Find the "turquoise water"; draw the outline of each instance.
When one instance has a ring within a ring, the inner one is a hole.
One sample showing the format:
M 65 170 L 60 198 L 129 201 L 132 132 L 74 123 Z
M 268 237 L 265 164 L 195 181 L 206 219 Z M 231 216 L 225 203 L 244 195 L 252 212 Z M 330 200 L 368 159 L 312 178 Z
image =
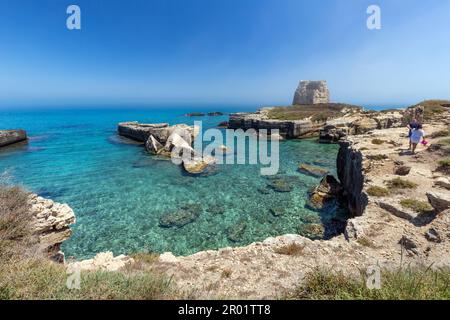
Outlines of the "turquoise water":
M 295 233 L 304 216 L 319 214 L 305 207 L 308 189 L 317 184 L 320 180 L 298 173 L 297 166 L 302 162 L 319 165 L 335 172 L 337 145 L 321 145 L 311 141 L 287 141 L 280 144 L 280 173 L 293 187 L 292 192 L 280 193 L 264 189 L 269 181 L 266 177 L 261 176 L 259 165 L 221 165 L 214 174 L 204 177 L 188 176 L 177 166 L 168 161 L 159 160 L 147 154 L 142 146 L 124 142 L 116 136 L 117 123 L 123 121 L 185 123 L 192 124 L 194 120 L 202 120 L 204 129 L 216 126 L 219 122 L 227 120 L 227 116 L 215 117 L 189 118 L 184 116 L 185 112 L 197 111 L 192 109 L 142 110 L 88 110 L 0 112 L 0 128 L 25 128 L 31 138 L 28 144 L 4 148 L 0 152 L 0 172 L 9 177 L 12 183 L 18 183 L 41 195 L 70 205 L 75 211 L 77 222 L 73 227 L 73 236 L 62 245 L 66 255 L 81 258 L 91 257 L 97 252 L 110 250 L 117 254 L 145 251 L 160 252 L 170 251 L 180 255 L 190 254 L 201 250 L 243 245 L 269 237 L 289 233 Z M 163 214 L 175 211 L 188 204 L 199 204 L 202 212 L 195 221 L 180 228 L 163 228 L 159 226 L 159 219 Z M 240 239 L 234 243 L 227 236 L 229 228 L 238 223 L 246 225 Z M 271 213 L 270 208 L 283 208 L 284 215 L 276 217 Z

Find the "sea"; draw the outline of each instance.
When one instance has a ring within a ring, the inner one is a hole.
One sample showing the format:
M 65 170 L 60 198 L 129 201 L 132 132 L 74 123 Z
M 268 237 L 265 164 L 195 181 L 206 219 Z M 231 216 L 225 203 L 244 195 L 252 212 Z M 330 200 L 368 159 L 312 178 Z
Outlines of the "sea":
M 332 174 L 336 174 L 337 145 L 318 144 L 315 140 L 293 140 L 280 142 L 280 167 L 276 177 L 289 184 L 290 191 L 278 192 L 268 187 L 275 178 L 261 175 L 261 164 L 246 164 L 218 165 L 211 174 L 197 177 L 186 174 L 180 167 L 167 160 L 150 155 L 143 146 L 117 136 L 117 123 L 127 121 L 136 121 L 148 123 L 191 124 L 195 121 L 202 121 L 203 130 L 217 127 L 220 122 L 227 121 L 229 112 L 257 110 L 249 107 L 232 107 L 212 108 L 205 110 L 192 107 L 150 108 L 92 108 L 0 110 L 0 129 L 25 129 L 30 137 L 28 142 L 0 149 L 0 178 L 3 183 L 18 184 L 43 197 L 67 204 L 74 210 L 77 222 L 72 226 L 73 234 L 69 240 L 65 241 L 62 248 L 68 258 L 83 259 L 93 257 L 97 252 L 112 251 L 115 255 L 142 252 L 171 252 L 177 255 L 187 255 L 204 250 L 245 245 L 271 237 L 286 234 L 296 234 L 303 223 L 324 223 L 343 212 L 318 212 L 307 206 L 309 190 L 321 180 L 298 172 L 299 163 L 305 163 L 326 169 Z M 188 207 L 195 207 L 199 212 L 195 220 L 181 227 L 161 227 L 160 218 Z M 224 116 L 186 117 L 187 113 L 197 111 L 207 112 L 217 111 L 224 112 Z M 233 232 L 239 236 L 230 237 Z

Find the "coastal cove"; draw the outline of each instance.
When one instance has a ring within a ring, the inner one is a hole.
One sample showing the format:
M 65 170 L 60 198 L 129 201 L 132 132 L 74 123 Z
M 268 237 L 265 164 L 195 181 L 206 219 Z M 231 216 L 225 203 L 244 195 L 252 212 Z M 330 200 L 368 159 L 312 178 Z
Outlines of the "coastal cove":
M 67 257 L 83 259 L 92 257 L 99 252 L 112 251 L 115 255 L 139 252 L 172 252 L 177 255 L 187 255 L 203 250 L 242 246 L 274 236 L 298 232 L 298 227 L 307 221 L 323 222 L 328 219 L 307 208 L 308 190 L 319 183 L 320 179 L 300 173 L 297 166 L 301 163 L 315 165 L 336 174 L 337 145 L 322 145 L 313 140 L 293 140 L 280 142 L 280 177 L 289 184 L 290 192 L 278 192 L 270 187 L 274 182 L 260 175 L 260 167 L 252 165 L 231 165 L 219 166 L 217 172 L 205 177 L 194 177 L 187 175 L 178 167 L 167 161 L 150 156 L 142 146 L 118 136 L 116 131 L 117 123 L 124 121 L 183 123 L 191 124 L 195 121 L 202 120 L 204 129 L 215 127 L 221 122 L 228 120 L 228 115 L 193 117 L 184 116 L 193 109 L 172 109 L 160 110 L 87 110 L 3 112 L 0 122 L 2 128 L 26 128 L 29 138 L 28 144 L 19 144 L 2 149 L 0 156 L 0 170 L 12 183 L 22 185 L 34 193 L 61 203 L 67 203 L 75 212 L 77 223 L 72 226 L 73 234 L 70 239 L 64 242 L 62 248 Z M 200 206 L 200 214 L 195 221 L 180 228 L 164 228 L 160 226 L 161 216 L 190 206 Z M 223 113 L 238 111 L 224 108 Z

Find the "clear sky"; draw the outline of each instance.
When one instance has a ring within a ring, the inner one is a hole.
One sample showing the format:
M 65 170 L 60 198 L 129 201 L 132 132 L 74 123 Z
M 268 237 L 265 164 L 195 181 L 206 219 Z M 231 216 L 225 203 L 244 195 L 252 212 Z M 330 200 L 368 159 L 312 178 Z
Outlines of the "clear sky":
M 430 98 L 450 98 L 450 0 L 440 0 L 183 0 L 0 0 L 0 106 L 137 105 L 170 104 L 253 104 L 257 105 L 290 104 L 299 80 L 328 80 L 333 101 L 363 104 L 407 104 Z M 371 31 L 366 28 L 367 8 L 371 3 L 381 6 L 382 30 Z M 66 9 L 71 3 L 81 7 L 81 30 L 67 30 L 66 25 Z

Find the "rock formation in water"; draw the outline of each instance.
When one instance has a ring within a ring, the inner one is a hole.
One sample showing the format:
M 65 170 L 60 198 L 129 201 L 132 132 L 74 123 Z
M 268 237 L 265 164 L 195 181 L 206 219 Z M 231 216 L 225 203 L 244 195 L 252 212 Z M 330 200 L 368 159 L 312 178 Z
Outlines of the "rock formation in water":
M 27 140 L 27 136 L 26 131 L 22 130 L 0 130 L 0 147 L 6 146 L 15 143 Z
M 170 126 L 166 123 L 156 124 L 141 124 L 137 122 L 127 122 L 118 124 L 118 131 L 119 135 L 141 142 L 145 142 L 145 147 L 148 152 L 154 155 L 159 155 L 167 157 L 180 157 L 187 154 L 190 155 L 190 158 L 183 158 L 182 166 L 185 171 L 194 175 L 202 174 L 215 162 L 215 158 L 203 158 L 195 153 L 193 146 L 194 141 L 199 132 L 199 127 L 195 126 L 189 126 L 185 124 L 179 124 Z
M 61 244 L 71 236 L 72 232 L 70 228 L 71 224 L 75 223 L 76 219 L 73 210 L 66 204 L 61 204 L 48 199 L 43 198 L 32 193 L 29 198 L 30 203 L 33 214 L 34 221 L 32 222 L 34 227 L 34 234 L 38 237 L 39 247 L 42 251 L 52 259 L 59 262 L 64 262 L 64 255 L 60 248 Z
M 297 89 L 294 94 L 293 105 L 304 105 L 324 103 L 330 103 L 330 93 L 326 81 L 300 81 Z

